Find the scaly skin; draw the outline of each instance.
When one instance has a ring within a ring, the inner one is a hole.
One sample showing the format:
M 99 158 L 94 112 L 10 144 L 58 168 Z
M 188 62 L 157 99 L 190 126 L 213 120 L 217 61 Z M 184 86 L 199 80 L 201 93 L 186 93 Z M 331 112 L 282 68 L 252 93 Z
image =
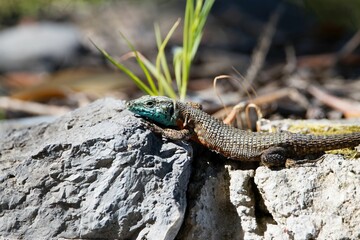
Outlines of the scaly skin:
M 227 125 L 211 116 L 200 110 L 201 106 L 196 104 L 176 101 L 166 97 L 162 97 L 143 96 L 143 97 L 127 102 L 128 109 L 138 115 L 163 126 L 171 128 L 163 128 L 154 124 L 149 125 L 153 131 L 160 133 L 171 139 L 179 140 L 192 138 L 212 150 L 234 160 L 251 161 L 261 161 L 266 165 L 270 167 L 275 167 L 284 166 L 286 162 L 289 158 L 301 157 L 311 154 L 322 153 L 323 151 L 350 147 L 354 147 L 360 144 L 360 132 L 348 134 L 326 135 L 295 134 L 290 132 L 270 133 L 260 133 L 244 131 Z M 180 128 L 180 130 L 176 130 L 172 128 Z

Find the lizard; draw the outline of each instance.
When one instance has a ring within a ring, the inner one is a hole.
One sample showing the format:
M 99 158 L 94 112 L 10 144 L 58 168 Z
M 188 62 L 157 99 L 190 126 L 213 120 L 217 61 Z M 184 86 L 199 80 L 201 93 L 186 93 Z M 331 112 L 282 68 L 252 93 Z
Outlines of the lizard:
M 151 121 L 147 124 L 153 131 L 173 140 L 187 140 L 191 139 L 200 143 L 206 147 L 230 159 L 244 161 L 259 161 L 264 165 L 271 168 L 276 167 L 282 167 L 299 162 L 308 162 L 304 159 L 298 160 L 293 160 L 297 157 L 303 157 L 313 154 L 323 153 L 324 151 L 358 146 L 360 143 L 360 132 L 356 132 L 347 134 L 317 135 L 286 132 L 269 133 L 261 132 L 251 132 L 239 129 L 226 124 L 203 111 L 201 105 L 196 103 L 179 101 L 163 96 L 150 96 L 146 95 L 137 99 L 131 100 L 126 103 L 127 108 L 136 115 Z

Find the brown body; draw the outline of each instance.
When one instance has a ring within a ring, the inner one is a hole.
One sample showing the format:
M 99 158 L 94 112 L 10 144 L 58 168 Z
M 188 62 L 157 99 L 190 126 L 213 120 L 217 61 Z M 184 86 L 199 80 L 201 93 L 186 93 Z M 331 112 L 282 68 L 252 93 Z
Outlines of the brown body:
M 144 96 L 144 97 L 131 101 L 127 104 L 130 110 L 157 123 L 166 125 L 172 127 L 178 126 L 181 130 L 177 130 L 170 128 L 163 128 L 154 124 L 149 124 L 153 131 L 160 133 L 166 137 L 177 140 L 188 139 L 190 138 L 201 143 L 208 148 L 234 160 L 251 161 L 260 161 L 269 166 L 282 166 L 286 163 L 287 159 L 297 159 L 307 155 L 321 153 L 325 151 L 350 147 L 354 147 L 360 144 L 360 132 L 349 134 L 327 135 L 294 134 L 289 132 L 271 133 L 257 133 L 241 130 L 227 125 L 204 112 L 200 109 L 200 105 L 189 103 L 175 101 L 166 97 L 158 97 Z
M 187 118 L 187 122 L 183 128 L 194 129 L 195 135 L 199 142 L 205 146 L 232 159 L 249 161 L 254 160 L 260 160 L 262 155 L 266 150 L 279 147 L 284 149 L 288 158 L 308 155 L 322 152 L 328 150 L 338 149 L 356 146 L 360 144 L 360 133 L 328 135 L 295 134 L 290 132 L 272 133 L 260 133 L 244 131 L 227 125 L 204 112 L 198 109 L 192 108 L 183 103 L 178 103 L 177 106 L 179 110 L 179 118 L 183 120 Z

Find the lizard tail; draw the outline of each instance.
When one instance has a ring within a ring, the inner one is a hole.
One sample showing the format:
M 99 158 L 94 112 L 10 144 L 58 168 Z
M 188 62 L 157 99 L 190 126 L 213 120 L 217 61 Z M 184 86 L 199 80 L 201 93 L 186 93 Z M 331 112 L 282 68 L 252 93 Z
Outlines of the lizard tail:
M 311 154 L 331 150 L 346 148 L 351 148 L 360 145 L 360 131 L 355 133 L 345 134 L 321 135 L 304 135 L 300 134 L 296 136 L 297 141 L 292 144 L 290 143 L 296 152 L 306 154 Z

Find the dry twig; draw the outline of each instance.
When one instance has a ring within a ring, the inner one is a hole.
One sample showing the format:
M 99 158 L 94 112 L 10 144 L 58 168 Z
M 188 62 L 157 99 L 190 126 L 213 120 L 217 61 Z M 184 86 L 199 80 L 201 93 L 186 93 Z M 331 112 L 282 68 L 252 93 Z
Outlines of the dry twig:
M 337 110 L 342 112 L 346 118 L 349 118 L 360 117 L 360 104 L 359 102 L 342 99 L 338 97 L 331 95 L 323 90 L 319 88 L 314 86 L 310 86 L 308 89 L 309 93 L 311 94 L 317 99 L 327 105 Z
M 271 41 L 273 37 L 275 32 L 275 28 L 278 21 L 280 15 L 282 11 L 282 7 L 278 7 L 275 11 L 271 16 L 269 21 L 260 37 L 260 40 L 252 55 L 252 58 L 250 66 L 247 71 L 245 78 L 248 82 L 250 84 L 254 81 L 259 71 L 262 67 L 264 63 L 265 59 L 266 56 L 270 47 Z
M 19 111 L 37 115 L 52 115 L 57 116 L 62 115 L 70 111 L 71 109 L 66 107 L 62 107 L 51 105 L 47 105 L 39 103 L 27 101 L 20 100 L 8 97 L 2 96 L 4 97 L 0 97 L 0 108 L 2 109 L 14 111 Z

